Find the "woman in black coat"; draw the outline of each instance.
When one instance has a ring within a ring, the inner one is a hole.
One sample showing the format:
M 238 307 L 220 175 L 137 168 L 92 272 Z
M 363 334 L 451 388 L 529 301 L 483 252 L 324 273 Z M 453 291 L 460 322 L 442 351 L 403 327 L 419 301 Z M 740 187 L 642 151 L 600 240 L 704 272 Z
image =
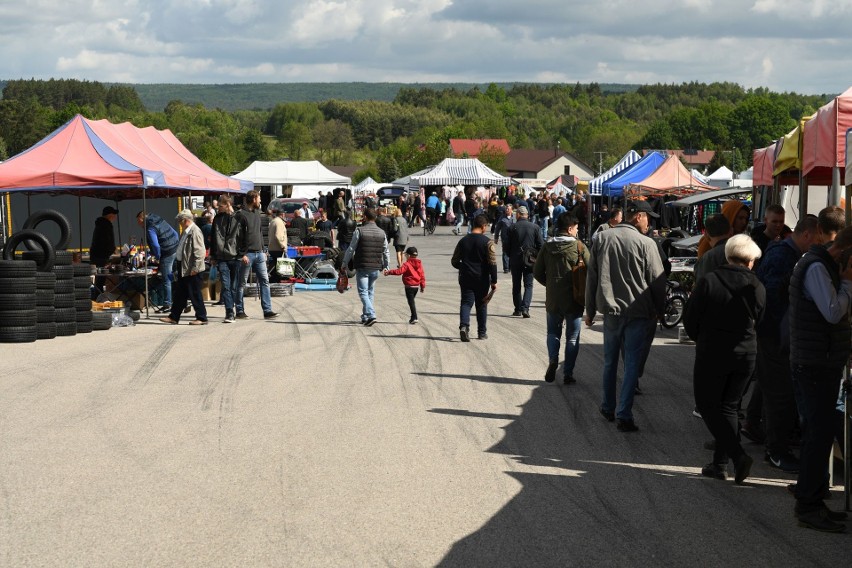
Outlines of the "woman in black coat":
M 684 326 L 689 337 L 697 342 L 694 372 L 694 391 L 696 407 L 716 442 L 712 462 L 702 468 L 702 475 L 718 479 L 725 479 L 728 460 L 733 460 L 736 483 L 741 484 L 749 474 L 753 461 L 739 443 L 737 407 L 755 367 L 757 347 L 755 329 L 764 312 L 766 296 L 764 287 L 751 270 L 755 260 L 760 257 L 760 249 L 746 234 L 730 237 L 725 246 L 726 263 L 699 280 L 687 303 L 684 314 Z

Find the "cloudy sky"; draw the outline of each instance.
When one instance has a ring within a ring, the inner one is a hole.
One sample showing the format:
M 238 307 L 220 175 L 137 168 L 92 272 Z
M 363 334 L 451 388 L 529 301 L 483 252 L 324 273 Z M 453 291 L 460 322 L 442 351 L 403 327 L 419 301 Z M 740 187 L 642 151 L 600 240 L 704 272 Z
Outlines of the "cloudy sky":
M 746 86 L 817 94 L 842 92 L 852 84 L 852 0 L 405 0 L 0 0 L 0 79 L 31 78 L 75 78 L 108 82 L 163 83 L 327 82 L 348 81 L 383 82 L 535 82 L 664 83 L 730 81 Z

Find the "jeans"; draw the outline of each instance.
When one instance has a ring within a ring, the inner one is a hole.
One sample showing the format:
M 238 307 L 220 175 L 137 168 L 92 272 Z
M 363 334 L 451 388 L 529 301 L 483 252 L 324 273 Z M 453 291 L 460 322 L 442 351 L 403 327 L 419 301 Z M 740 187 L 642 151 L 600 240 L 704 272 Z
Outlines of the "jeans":
M 177 251 L 171 252 L 171 254 L 161 257 L 159 270 L 163 280 L 164 298 L 163 306 L 172 306 L 172 289 L 173 267 L 176 257 Z
M 360 269 L 356 269 L 356 283 L 358 294 L 362 303 L 362 312 L 361 319 L 362 323 L 370 319 L 375 319 L 376 316 L 373 303 L 374 295 L 374 286 L 380 272 L 379 270 Z
M 563 371 L 564 377 L 572 377 L 579 350 L 579 342 L 581 327 L 581 315 L 564 315 L 560 313 L 546 312 L 547 328 L 547 348 L 550 361 L 558 361 L 563 327 L 564 322 L 567 329 Z
M 800 462 L 800 470 L 796 487 L 796 513 L 806 513 L 824 508 L 823 496 L 828 486 L 828 464 L 835 433 L 836 405 L 839 386 L 843 376 L 843 367 L 821 367 L 797 365 L 791 365 L 791 375 L 796 384 L 800 398 L 802 417 L 802 438 Z
M 460 232 L 465 217 L 463 213 L 459 214 L 457 214 L 455 225 L 456 233 Z
M 755 354 L 725 354 L 696 354 L 693 383 L 696 407 L 716 442 L 713 459 L 713 464 L 726 465 L 729 458 L 736 461 L 744 452 L 739 440 L 739 429 L 737 407 L 755 367 Z
M 543 240 L 546 241 L 548 236 L 549 220 L 548 216 L 544 218 L 542 220 L 541 218 L 540 222 L 542 237 Z
M 510 270 L 510 256 L 505 251 L 503 248 L 502 253 L 502 261 L 504 273 L 505 272 Z
M 487 331 L 487 305 L 483 301 L 489 290 L 489 287 L 479 287 L 473 288 L 462 285 L 461 290 L 460 315 L 460 327 L 470 327 L 470 318 L 471 310 L 474 306 L 476 310 L 477 330 L 479 335 L 484 335 Z
M 646 336 L 649 325 L 648 318 L 638 318 L 628 320 L 626 316 L 614 315 L 604 315 L 604 353 L 602 410 L 609 412 L 615 411 L 618 419 L 628 421 L 633 420 L 632 408 L 635 389 L 646 343 Z M 620 399 L 616 409 L 616 377 L 622 344 L 624 348 L 624 373 Z
M 245 287 L 248 281 L 249 273 L 253 271 L 257 279 L 262 309 L 264 314 L 272 312 L 271 299 L 271 295 L 267 270 L 266 255 L 262 252 L 249 252 L 245 254 L 249 261 L 247 264 L 241 262 L 240 283 L 235 304 L 237 313 L 244 313 L 244 295 Z
M 524 313 L 528 312 L 532 301 L 534 277 L 532 267 L 522 266 L 519 261 L 511 266 L 512 284 L 512 296 L 515 310 Z M 524 289 L 523 296 L 521 294 L 521 283 Z
M 202 280 L 200 274 L 180 277 L 175 283 L 174 296 L 174 302 L 171 307 L 170 318 L 177 322 L 179 321 L 184 309 L 191 300 L 195 313 L 195 319 L 201 321 L 207 321 L 206 307 L 203 301 L 201 290 Z
M 226 312 L 226 316 L 235 316 L 235 302 L 240 291 L 241 261 L 237 259 L 226 261 L 218 261 L 217 266 L 221 283 L 221 298 L 225 306 Z

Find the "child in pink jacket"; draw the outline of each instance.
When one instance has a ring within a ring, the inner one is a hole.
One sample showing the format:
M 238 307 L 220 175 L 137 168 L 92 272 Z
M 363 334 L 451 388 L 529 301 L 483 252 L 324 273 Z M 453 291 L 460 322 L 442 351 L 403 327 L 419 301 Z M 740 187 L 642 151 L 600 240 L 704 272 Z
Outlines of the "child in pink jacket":
M 403 284 L 405 288 L 405 293 L 411 313 L 410 325 L 418 322 L 415 300 L 418 290 L 425 293 L 426 278 L 421 260 L 418 257 L 418 250 L 414 247 L 408 247 L 405 251 L 406 260 L 400 268 L 392 270 L 385 270 L 384 275 L 401 275 Z

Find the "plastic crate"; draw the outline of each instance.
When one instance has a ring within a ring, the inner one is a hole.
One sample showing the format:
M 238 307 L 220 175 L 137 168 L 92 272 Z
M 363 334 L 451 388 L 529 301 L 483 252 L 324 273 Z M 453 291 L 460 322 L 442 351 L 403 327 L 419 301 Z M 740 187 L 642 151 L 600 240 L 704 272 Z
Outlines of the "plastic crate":
M 288 246 L 287 249 L 287 258 L 295 258 L 299 256 L 299 252 L 297 248 L 298 247 Z
M 313 256 L 320 255 L 322 252 L 321 248 L 317 246 L 302 246 L 297 248 L 301 256 Z

